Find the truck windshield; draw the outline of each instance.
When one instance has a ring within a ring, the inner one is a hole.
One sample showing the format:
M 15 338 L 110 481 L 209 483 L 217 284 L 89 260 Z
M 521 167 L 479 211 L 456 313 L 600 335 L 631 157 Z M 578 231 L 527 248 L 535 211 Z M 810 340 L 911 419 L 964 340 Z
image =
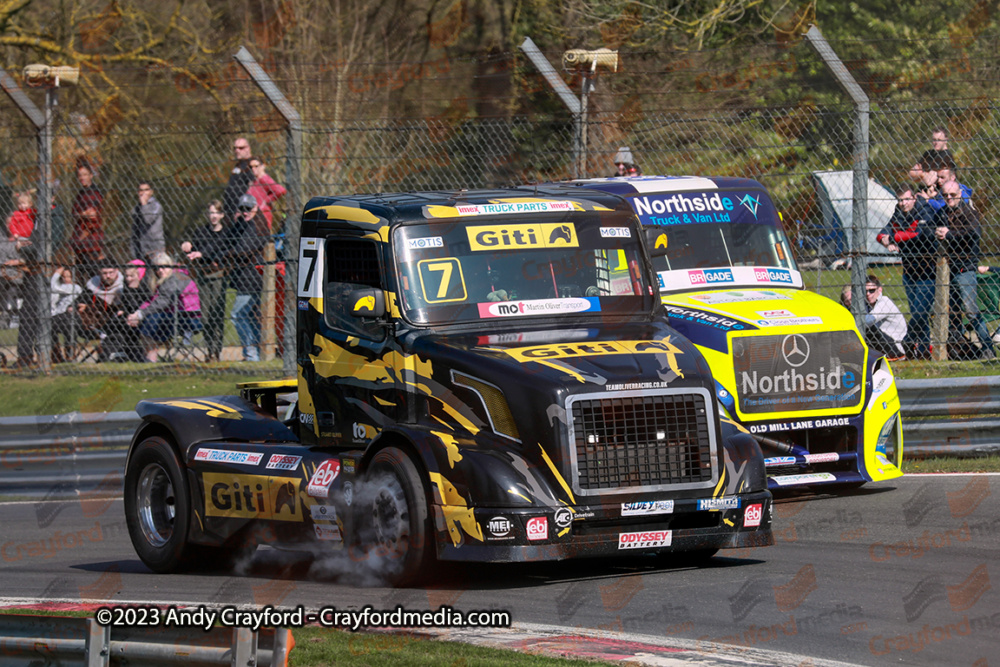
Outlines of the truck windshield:
M 399 227 L 393 232 L 401 309 L 410 321 L 423 324 L 442 324 L 489 319 L 618 315 L 633 316 L 651 310 L 653 289 L 644 270 L 637 228 L 630 215 L 576 212 L 572 217 L 549 222 L 506 216 L 500 218 L 452 219 Z
M 802 282 L 777 213 L 766 192 L 759 191 L 732 191 L 668 193 L 635 197 L 631 202 L 643 224 L 657 226 L 665 237 L 667 254 L 653 258 L 653 265 L 658 274 L 661 291 L 688 290 L 695 288 L 741 286 L 771 286 L 802 287 Z

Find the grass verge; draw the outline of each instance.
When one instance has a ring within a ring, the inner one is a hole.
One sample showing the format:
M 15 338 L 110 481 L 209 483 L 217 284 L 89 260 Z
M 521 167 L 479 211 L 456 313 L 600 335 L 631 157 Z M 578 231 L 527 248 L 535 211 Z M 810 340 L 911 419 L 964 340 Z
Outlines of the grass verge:
M 904 458 L 903 467 L 904 474 L 911 473 L 953 473 L 976 472 L 1000 472 L 1000 456 L 996 455 L 962 458 L 938 457 L 919 459 L 908 459 Z
M 353 667 L 380 666 L 434 666 L 465 667 L 469 665 L 488 667 L 594 667 L 617 664 L 603 661 L 572 659 L 529 653 L 524 653 L 509 649 L 483 647 L 457 642 L 441 641 L 418 635 L 354 632 L 336 629 L 311 626 L 292 630 L 295 645 L 289 655 L 288 667 L 326 667 L 330 665 Z M 49 611 L 11 608 L 0 610 L 0 614 L 17 614 L 85 618 L 94 616 L 92 611 Z

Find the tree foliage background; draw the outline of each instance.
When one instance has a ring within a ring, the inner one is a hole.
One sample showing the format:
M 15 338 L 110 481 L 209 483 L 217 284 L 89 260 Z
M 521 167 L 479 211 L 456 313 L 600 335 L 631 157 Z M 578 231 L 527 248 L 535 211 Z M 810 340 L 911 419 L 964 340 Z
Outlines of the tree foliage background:
M 816 23 L 873 100 L 871 162 L 874 176 L 889 185 L 900 179 L 926 145 L 932 126 L 945 125 L 953 131 L 955 150 L 979 193 L 997 192 L 995 134 L 997 0 L 903 4 L 874 0 L 842 3 L 790 0 L 681 0 L 669 3 L 611 0 L 0 0 L 0 49 L 6 70 L 16 76 L 30 62 L 81 67 L 80 85 L 59 90 L 57 158 L 66 181 L 73 161 L 84 156 L 102 166 L 102 181 L 127 212 L 137 171 L 153 178 L 176 220 L 172 232 L 180 236 L 227 177 L 229 142 L 238 133 L 249 133 L 280 179 L 285 148 L 281 133 L 284 123 L 231 57 L 246 45 L 304 118 L 306 137 L 303 179 L 307 195 L 319 188 L 356 190 L 494 185 L 572 175 L 572 118 L 517 47 L 529 35 L 579 94 L 583 73 L 559 67 L 564 49 L 606 47 L 620 50 L 622 66 L 618 73 L 598 72 L 590 100 L 588 175 L 606 175 L 616 146 L 632 145 L 647 172 L 737 174 L 764 179 L 793 219 L 808 220 L 818 216 L 808 175 L 812 170 L 846 168 L 852 159 L 850 105 L 826 69 L 801 38 Z M 0 147 L 3 175 L 14 187 L 28 187 L 34 177 L 29 128 L 15 113 L 5 115 L 3 135 L 26 139 Z

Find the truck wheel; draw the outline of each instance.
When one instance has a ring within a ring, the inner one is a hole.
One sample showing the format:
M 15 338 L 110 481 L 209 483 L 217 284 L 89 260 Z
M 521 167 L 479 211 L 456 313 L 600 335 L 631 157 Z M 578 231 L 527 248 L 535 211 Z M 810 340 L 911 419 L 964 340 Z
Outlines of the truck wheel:
M 416 466 L 406 454 L 397 448 L 390 447 L 375 453 L 366 475 L 367 489 L 364 495 L 366 501 L 360 508 L 359 518 L 369 556 L 380 559 L 383 565 L 380 569 L 392 585 L 408 585 L 427 575 L 434 558 L 433 541 L 425 492 Z
M 190 500 L 187 479 L 174 449 L 164 438 L 154 436 L 143 440 L 132 454 L 125 476 L 124 505 L 129 534 L 135 550 L 144 564 L 155 572 L 162 573 L 176 571 L 189 562 L 195 550 L 187 541 L 190 518 Z

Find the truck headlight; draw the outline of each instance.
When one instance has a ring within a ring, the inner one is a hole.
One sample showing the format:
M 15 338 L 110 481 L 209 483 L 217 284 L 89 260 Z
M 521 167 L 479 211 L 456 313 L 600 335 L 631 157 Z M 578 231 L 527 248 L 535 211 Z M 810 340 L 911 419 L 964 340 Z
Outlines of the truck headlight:
M 493 432 L 520 443 L 519 431 L 502 391 L 494 385 L 477 378 L 452 370 L 452 379 L 455 384 L 468 389 L 479 397 L 484 407 Z

